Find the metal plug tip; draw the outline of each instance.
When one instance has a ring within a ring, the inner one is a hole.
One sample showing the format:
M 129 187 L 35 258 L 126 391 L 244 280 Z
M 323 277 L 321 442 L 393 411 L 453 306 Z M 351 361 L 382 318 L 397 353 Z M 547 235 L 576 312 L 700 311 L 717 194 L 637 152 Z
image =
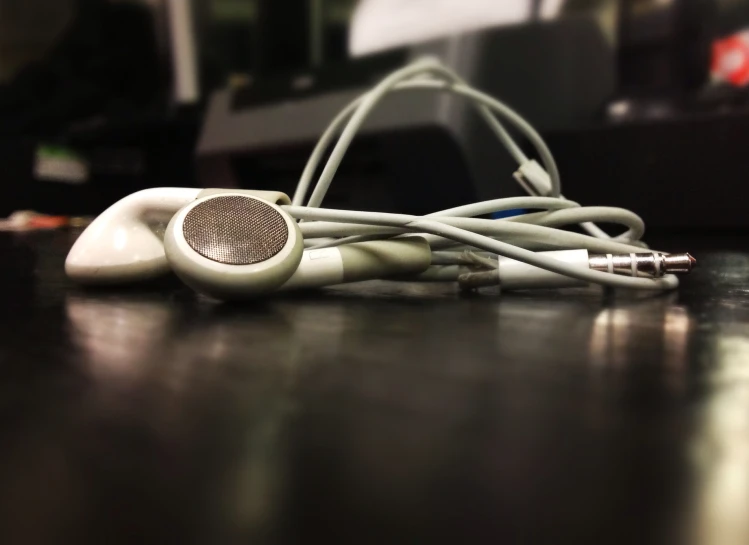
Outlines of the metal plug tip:
M 674 254 L 667 255 L 653 252 L 648 253 L 620 254 L 607 254 L 589 255 L 589 267 L 594 270 L 632 277 L 642 276 L 661 277 L 665 274 L 687 274 L 696 266 L 696 259 L 688 253 Z
M 688 273 L 693 269 L 696 264 L 696 259 L 688 253 L 681 254 L 673 254 L 665 256 L 663 260 L 663 264 L 664 272 L 669 273 Z

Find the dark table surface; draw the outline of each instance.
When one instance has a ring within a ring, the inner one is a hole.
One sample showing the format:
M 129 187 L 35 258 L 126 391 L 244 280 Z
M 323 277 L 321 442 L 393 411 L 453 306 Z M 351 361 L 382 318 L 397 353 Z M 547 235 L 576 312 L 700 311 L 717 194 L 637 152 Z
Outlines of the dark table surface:
M 378 282 L 239 305 L 219 304 L 194 296 L 174 280 L 135 289 L 84 291 L 67 282 L 61 266 L 75 233 L 0 234 L 0 525 L 0 543 L 180 543 L 597 543 L 749 544 L 749 247 L 743 239 L 681 237 L 672 249 L 693 251 L 700 265 L 677 292 L 659 296 L 580 290 L 464 296 L 452 286 Z

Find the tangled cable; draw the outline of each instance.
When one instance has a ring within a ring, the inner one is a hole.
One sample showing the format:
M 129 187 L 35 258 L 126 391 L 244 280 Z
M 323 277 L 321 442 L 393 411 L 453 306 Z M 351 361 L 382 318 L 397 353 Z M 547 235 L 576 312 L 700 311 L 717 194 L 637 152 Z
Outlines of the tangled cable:
M 513 109 L 496 99 L 469 86 L 457 75 L 435 59 L 425 57 L 391 74 L 372 89 L 349 104 L 333 119 L 315 146 L 300 179 L 290 206 L 282 207 L 298 220 L 308 248 L 321 248 L 352 242 L 420 233 L 429 241 L 433 254 L 432 266 L 423 279 L 457 280 L 460 268 L 452 265 L 469 264 L 475 268 L 488 270 L 494 267 L 491 256 L 503 256 L 572 278 L 605 286 L 653 290 L 673 289 L 678 286 L 678 278 L 669 274 L 659 278 L 629 277 L 579 267 L 537 252 L 544 250 L 584 249 L 603 254 L 644 252 L 646 247 L 641 241 L 645 228 L 641 218 L 629 210 L 612 207 L 584 207 L 562 197 L 559 171 L 550 150 L 538 132 Z M 391 92 L 447 92 L 468 99 L 519 166 L 514 176 L 531 196 L 482 201 L 432 213 L 427 216 L 327 209 L 321 206 L 332 181 L 353 139 L 373 110 Z M 541 164 L 526 156 L 502 123 L 510 125 L 532 144 Z M 482 219 L 476 217 L 514 209 L 535 210 L 529 213 L 502 219 Z M 304 202 L 323 157 L 337 135 L 337 141 L 304 207 Z M 627 230 L 613 238 L 600 228 L 597 223 L 618 224 Z M 576 233 L 563 228 L 579 224 L 587 234 Z

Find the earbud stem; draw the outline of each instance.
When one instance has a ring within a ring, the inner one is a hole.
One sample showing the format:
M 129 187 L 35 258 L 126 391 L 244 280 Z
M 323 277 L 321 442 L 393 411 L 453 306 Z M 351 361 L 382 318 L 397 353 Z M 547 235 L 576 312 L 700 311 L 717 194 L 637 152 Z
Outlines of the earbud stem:
M 405 274 L 417 274 L 426 270 L 431 263 L 431 253 L 429 245 L 424 238 L 415 236 L 391 240 L 370 241 L 350 244 L 329 248 L 305 251 L 298 269 L 280 289 L 284 291 L 299 289 L 309 289 L 338 284 L 390 277 Z

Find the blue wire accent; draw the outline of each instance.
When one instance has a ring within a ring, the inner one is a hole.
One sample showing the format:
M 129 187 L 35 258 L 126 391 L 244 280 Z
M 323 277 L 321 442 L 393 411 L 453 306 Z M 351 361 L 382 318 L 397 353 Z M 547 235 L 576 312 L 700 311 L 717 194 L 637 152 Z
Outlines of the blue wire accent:
M 493 213 L 490 215 L 491 219 L 500 219 L 517 216 L 522 215 L 527 213 L 527 209 L 513 209 Z

